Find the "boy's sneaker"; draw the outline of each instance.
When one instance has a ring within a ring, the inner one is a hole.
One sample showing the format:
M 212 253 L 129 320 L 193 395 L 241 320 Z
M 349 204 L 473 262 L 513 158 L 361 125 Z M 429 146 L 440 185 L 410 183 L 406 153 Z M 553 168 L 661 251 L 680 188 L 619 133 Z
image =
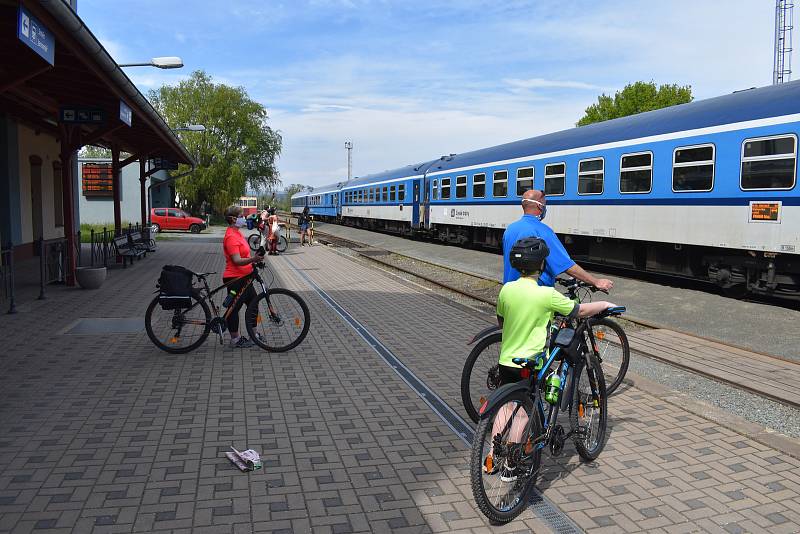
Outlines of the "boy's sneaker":
M 248 338 L 244 336 L 240 336 L 240 338 L 234 343 L 230 344 L 231 348 L 238 349 L 249 348 L 253 346 L 253 343 Z

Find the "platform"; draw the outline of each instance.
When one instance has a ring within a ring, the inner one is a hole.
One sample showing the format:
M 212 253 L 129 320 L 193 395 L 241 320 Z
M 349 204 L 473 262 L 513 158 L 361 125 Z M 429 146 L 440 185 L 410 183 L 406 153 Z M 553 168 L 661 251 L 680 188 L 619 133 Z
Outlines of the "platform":
M 125 270 L 112 270 L 104 287 L 94 292 L 59 287 L 18 315 L 0 317 L 3 350 L 0 359 L 0 532 L 28 532 L 35 529 L 70 532 L 549 532 L 796 532 L 800 525 L 800 459 L 651 392 L 628 386 L 609 400 L 610 438 L 598 461 L 583 465 L 570 445 L 558 460 L 546 459 L 542 478 L 537 486 L 546 499 L 503 528 L 489 525 L 475 507 L 469 484 L 459 381 L 469 337 L 488 323 L 484 316 L 382 272 L 359 264 L 325 247 L 297 248 L 269 260 L 279 284 L 299 291 L 312 310 L 312 328 L 304 344 L 287 354 L 268 354 L 258 350 L 225 350 L 212 338 L 192 354 L 173 356 L 156 350 L 144 333 L 71 334 L 80 318 L 141 318 L 162 265 L 175 262 L 197 270 L 222 270 L 221 245 L 193 240 L 163 242 L 158 253 Z M 241 473 L 222 456 L 231 444 L 261 451 L 265 468 L 251 474 Z

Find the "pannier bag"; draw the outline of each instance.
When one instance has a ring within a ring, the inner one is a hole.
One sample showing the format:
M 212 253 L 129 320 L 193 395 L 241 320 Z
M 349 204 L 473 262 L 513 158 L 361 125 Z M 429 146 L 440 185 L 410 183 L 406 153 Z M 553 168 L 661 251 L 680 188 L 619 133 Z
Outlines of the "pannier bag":
M 164 310 L 182 309 L 191 307 L 192 303 L 191 297 L 192 293 L 192 281 L 193 275 L 191 271 L 181 266 L 173 265 L 165 265 L 162 270 L 159 280 L 158 286 L 160 290 L 159 297 L 159 303 Z

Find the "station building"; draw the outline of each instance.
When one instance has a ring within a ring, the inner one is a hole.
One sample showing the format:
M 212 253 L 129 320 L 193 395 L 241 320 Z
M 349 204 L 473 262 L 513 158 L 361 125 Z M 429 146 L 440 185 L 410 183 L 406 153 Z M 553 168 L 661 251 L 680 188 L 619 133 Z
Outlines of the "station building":
M 67 252 L 64 268 L 67 285 L 73 285 L 76 265 L 76 236 L 81 218 L 81 183 L 76 152 L 86 144 L 108 147 L 112 154 L 111 191 L 105 205 L 110 205 L 116 232 L 122 231 L 122 198 L 139 209 L 130 213 L 131 222 L 146 222 L 148 177 L 161 169 L 175 168 L 177 164 L 195 166 L 192 158 L 175 134 L 108 53 L 76 13 L 77 0 L 0 0 L 0 244 L 2 248 L 2 283 L 7 283 L 10 262 L 18 264 L 36 255 L 42 241 L 61 240 Z

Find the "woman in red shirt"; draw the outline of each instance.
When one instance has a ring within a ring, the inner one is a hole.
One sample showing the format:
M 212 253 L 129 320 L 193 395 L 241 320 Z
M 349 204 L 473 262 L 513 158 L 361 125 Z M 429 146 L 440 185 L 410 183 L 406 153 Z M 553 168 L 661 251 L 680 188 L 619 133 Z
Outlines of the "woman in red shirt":
M 231 205 L 226 209 L 224 215 L 229 226 L 223 239 L 223 248 L 226 262 L 226 266 L 223 274 L 223 283 L 228 285 L 228 292 L 236 291 L 238 298 L 227 321 L 227 326 L 231 336 L 231 347 L 236 348 L 248 348 L 254 344 L 246 337 L 239 334 L 239 313 L 242 307 L 256 296 L 253 286 L 249 285 L 244 295 L 239 295 L 247 280 L 247 276 L 253 273 L 252 264 L 262 261 L 265 256 L 257 254 L 250 258 L 250 248 L 245 238 L 240 232 L 240 228 L 246 226 L 246 220 L 242 215 L 242 207 Z

